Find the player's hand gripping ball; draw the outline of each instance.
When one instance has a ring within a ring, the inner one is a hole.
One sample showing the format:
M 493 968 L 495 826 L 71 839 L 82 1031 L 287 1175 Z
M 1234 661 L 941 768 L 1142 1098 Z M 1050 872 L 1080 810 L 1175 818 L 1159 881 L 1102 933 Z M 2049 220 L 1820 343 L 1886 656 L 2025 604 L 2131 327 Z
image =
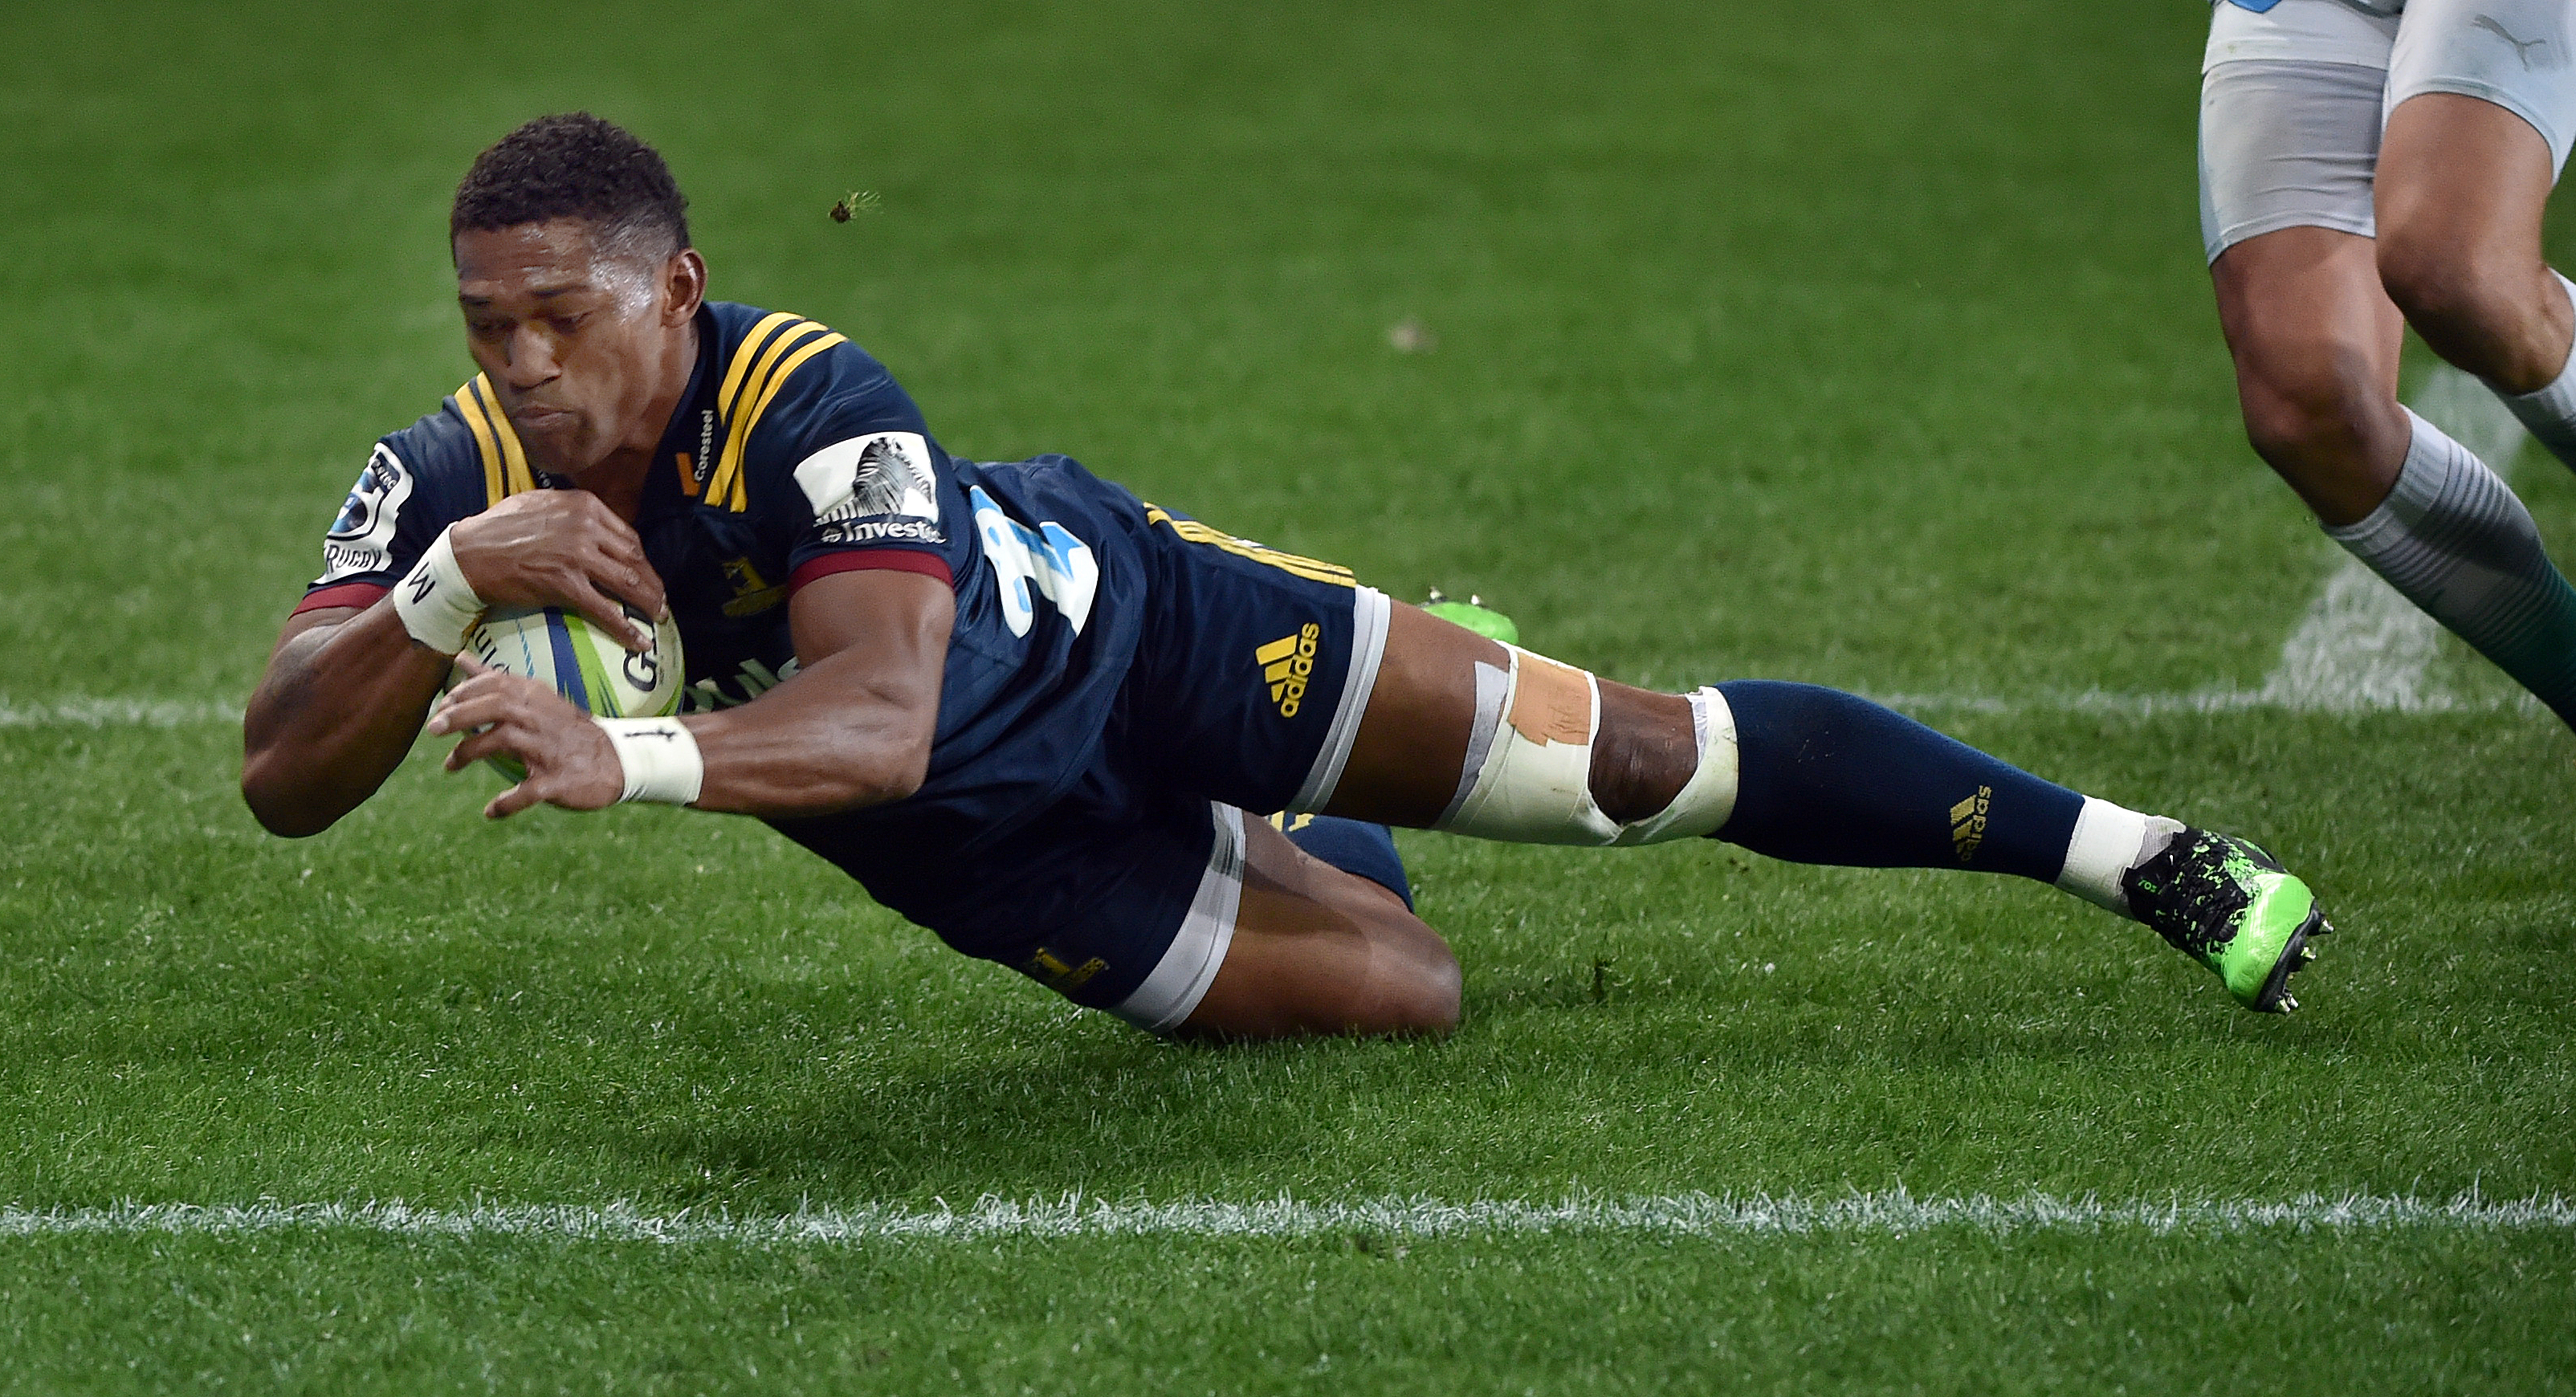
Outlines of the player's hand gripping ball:
M 640 652 L 630 651 L 577 613 L 555 608 L 492 607 L 467 635 L 464 653 L 490 667 L 545 683 L 574 706 L 595 717 L 663 717 L 678 712 L 685 670 L 680 633 L 668 616 L 657 622 L 629 604 L 620 608 L 639 628 L 650 627 L 654 644 Z M 504 753 L 485 759 L 515 784 L 527 777 L 522 763 Z M 462 666 L 451 671 L 446 687 L 451 689 L 468 677 Z

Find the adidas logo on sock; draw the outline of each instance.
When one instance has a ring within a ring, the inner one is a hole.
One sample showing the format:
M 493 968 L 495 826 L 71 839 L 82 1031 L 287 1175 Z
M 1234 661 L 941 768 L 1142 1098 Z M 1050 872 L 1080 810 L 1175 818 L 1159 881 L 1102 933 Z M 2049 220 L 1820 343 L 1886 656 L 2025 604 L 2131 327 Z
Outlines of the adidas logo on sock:
M 1976 793 L 1951 807 L 1949 814 L 1952 827 L 1951 834 L 1960 862 L 1965 865 L 1972 860 L 1982 842 L 1992 795 L 1991 786 L 1981 786 Z

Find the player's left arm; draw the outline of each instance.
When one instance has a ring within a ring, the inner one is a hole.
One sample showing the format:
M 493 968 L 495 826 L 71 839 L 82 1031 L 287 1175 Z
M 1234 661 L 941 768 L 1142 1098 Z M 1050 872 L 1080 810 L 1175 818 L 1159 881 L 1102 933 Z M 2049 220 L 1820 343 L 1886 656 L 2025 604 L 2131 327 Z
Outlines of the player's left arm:
M 947 582 L 907 570 L 865 569 L 823 575 L 797 590 L 788 604 L 799 672 L 750 703 L 681 720 L 696 743 L 704 774 L 695 808 L 766 817 L 816 816 L 900 799 L 920 787 L 933 741 L 955 605 Z M 618 803 L 625 789 L 625 768 L 605 729 L 542 683 L 469 663 L 475 676 L 457 686 L 429 720 L 433 734 L 471 733 L 446 758 L 451 772 L 493 754 L 508 753 L 526 764 L 529 776 L 488 803 L 485 814 L 497 819 L 542 802 L 584 811 Z

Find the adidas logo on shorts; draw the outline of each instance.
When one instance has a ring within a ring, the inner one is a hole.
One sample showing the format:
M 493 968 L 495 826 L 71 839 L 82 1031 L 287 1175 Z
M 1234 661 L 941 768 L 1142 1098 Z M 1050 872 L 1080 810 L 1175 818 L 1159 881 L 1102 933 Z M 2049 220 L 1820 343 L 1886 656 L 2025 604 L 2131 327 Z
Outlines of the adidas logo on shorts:
M 1319 625 L 1309 622 L 1298 633 L 1263 645 L 1256 649 L 1255 660 L 1262 668 L 1272 701 L 1276 703 L 1283 718 L 1294 718 L 1300 710 L 1312 671 L 1320 637 Z

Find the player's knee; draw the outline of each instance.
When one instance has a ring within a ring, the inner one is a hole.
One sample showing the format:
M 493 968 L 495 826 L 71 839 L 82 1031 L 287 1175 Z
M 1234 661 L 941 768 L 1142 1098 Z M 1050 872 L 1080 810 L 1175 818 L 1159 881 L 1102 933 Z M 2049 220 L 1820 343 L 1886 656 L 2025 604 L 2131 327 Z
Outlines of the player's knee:
M 1373 991 L 1367 1022 L 1353 1026 L 1362 1033 L 1446 1035 L 1459 1024 L 1462 1006 L 1462 971 L 1454 954 L 1438 934 L 1416 924 L 1372 966 Z
M 2375 410 L 2394 411 L 2383 387 L 2376 382 L 2368 348 L 2324 339 L 2268 346 L 2239 357 L 2239 387 L 2247 438 L 2257 453 L 2277 467 L 2345 451 L 2367 434 Z
M 2512 320 L 2527 297 L 2533 269 L 2522 261 L 2476 246 L 2402 232 L 2381 238 L 2377 249 L 2379 273 L 2390 298 L 2420 331 L 2462 333 Z

